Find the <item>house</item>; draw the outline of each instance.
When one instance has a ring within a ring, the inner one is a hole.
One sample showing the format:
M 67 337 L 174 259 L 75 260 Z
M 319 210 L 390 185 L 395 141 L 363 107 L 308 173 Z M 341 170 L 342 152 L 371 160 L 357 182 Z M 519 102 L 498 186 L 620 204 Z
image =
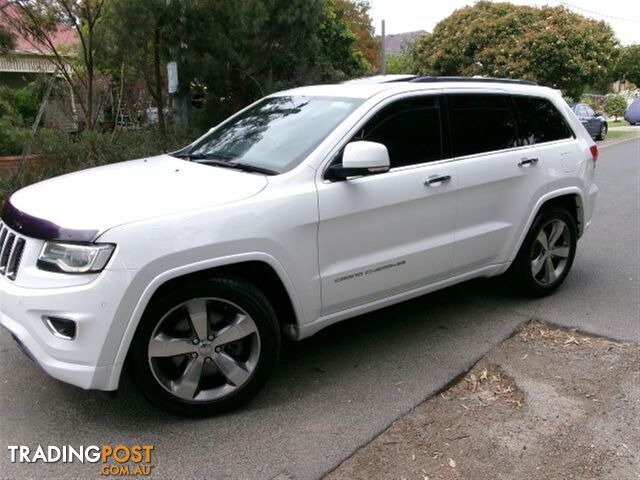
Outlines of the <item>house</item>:
M 21 87 L 34 80 L 38 74 L 55 72 L 55 66 L 51 61 L 51 56 L 46 53 L 47 49 L 45 45 L 23 35 L 13 27 L 11 19 L 17 17 L 18 13 L 13 5 L 6 0 L 0 0 L 0 25 L 15 36 L 15 49 L 5 54 L 0 54 L 0 85 L 5 85 L 13 87 Z M 72 47 L 79 43 L 73 29 L 59 23 L 56 30 L 51 36 L 54 44 L 61 47 Z
M 428 33 L 424 30 L 417 30 L 419 31 L 406 32 L 397 34 L 387 35 L 385 37 L 385 54 L 401 54 L 406 53 L 406 49 L 410 46 L 421 36 Z
M 14 35 L 15 39 L 15 50 L 5 53 L 0 53 L 0 86 L 5 86 L 11 88 L 21 88 L 36 80 L 38 76 L 55 74 L 57 70 L 56 66 L 52 61 L 53 55 L 49 53 L 46 45 L 22 34 L 14 25 L 14 20 L 19 14 L 15 6 L 7 0 L 0 0 L 0 27 Z M 72 131 L 77 130 L 77 113 L 73 93 L 64 97 L 50 99 L 45 112 L 44 124 L 48 126 Z M 79 41 L 73 29 L 63 24 L 58 24 L 49 37 L 58 50 L 71 52 L 74 46 L 78 45 Z

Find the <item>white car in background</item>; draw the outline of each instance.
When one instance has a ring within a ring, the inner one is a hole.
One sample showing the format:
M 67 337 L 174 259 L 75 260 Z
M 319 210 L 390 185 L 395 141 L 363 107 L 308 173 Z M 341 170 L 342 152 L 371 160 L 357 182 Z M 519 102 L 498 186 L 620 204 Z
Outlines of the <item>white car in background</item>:
M 302 87 L 267 96 L 233 116 L 178 152 L 77 172 L 30 186 L 13 194 L 5 204 L 0 231 L 0 322 L 50 376 L 86 389 L 116 390 L 125 366 L 143 395 L 157 406 L 181 415 L 209 415 L 233 408 L 255 395 L 276 367 L 282 334 L 299 341 L 334 323 L 473 278 L 509 274 L 524 293 L 541 297 L 559 288 L 571 268 L 578 239 L 590 224 L 597 190 L 594 179 L 598 148 L 558 92 L 523 81 L 425 77 L 398 81 Z

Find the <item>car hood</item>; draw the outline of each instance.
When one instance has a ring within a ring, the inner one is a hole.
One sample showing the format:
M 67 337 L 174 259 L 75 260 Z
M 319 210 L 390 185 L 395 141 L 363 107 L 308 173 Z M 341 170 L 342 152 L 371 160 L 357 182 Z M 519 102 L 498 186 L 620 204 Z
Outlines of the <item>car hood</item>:
M 7 201 L 3 210 L 2 219 L 10 227 L 27 236 L 44 239 L 54 239 L 74 241 L 91 241 L 106 230 L 115 226 L 157 217 L 226 204 L 248 198 L 258 193 L 267 186 L 267 176 L 219 167 L 194 163 L 166 155 L 144 159 L 124 162 L 85 170 L 50 179 L 27 187 L 13 194 Z

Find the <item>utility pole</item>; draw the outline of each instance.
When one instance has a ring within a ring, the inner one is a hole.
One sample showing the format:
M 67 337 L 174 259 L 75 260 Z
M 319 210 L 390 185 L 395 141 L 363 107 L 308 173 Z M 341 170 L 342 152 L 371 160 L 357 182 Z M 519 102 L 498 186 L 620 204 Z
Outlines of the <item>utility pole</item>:
M 184 27 L 185 18 L 184 14 L 185 4 L 184 0 L 166 0 L 168 6 L 177 8 L 178 12 L 175 15 L 180 33 L 178 43 L 169 47 L 169 51 L 171 60 L 167 66 L 168 74 L 169 92 L 173 101 L 174 118 L 176 127 L 180 131 L 185 131 L 188 127 L 189 123 L 190 103 L 190 85 L 185 80 L 184 75 L 180 75 L 181 55 L 181 51 L 183 47 L 182 30 Z
M 385 49 L 386 51 L 385 26 L 385 22 L 384 18 L 381 22 L 381 53 L 380 51 L 381 59 L 381 67 L 380 71 L 382 75 L 386 75 L 386 54 Z

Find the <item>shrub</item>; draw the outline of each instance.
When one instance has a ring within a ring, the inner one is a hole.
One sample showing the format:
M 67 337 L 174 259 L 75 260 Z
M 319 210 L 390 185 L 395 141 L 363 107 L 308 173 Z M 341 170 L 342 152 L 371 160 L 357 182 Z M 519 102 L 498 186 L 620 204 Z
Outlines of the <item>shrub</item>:
M 52 177 L 78 170 L 162 153 L 160 134 L 154 127 L 140 130 L 122 130 L 114 135 L 110 132 L 87 131 L 75 134 L 45 129 L 40 130 L 32 139 L 32 154 L 40 158 L 35 162 L 30 162 L 28 168 L 23 168 L 19 175 L 3 175 L 0 179 L 0 205 L 11 192 L 30 184 Z M 190 135 L 171 134 L 167 140 L 168 151 L 174 150 L 186 144 L 198 136 L 195 132 Z M 24 139 L 20 141 L 20 150 L 23 143 Z
M 12 116 L 4 116 L 0 118 L 0 156 L 14 155 L 18 155 L 22 153 L 23 146 L 30 133 L 29 129 L 19 126 L 19 120 Z
M 625 98 L 621 95 L 612 94 L 607 96 L 604 104 L 604 108 L 608 115 L 615 117 L 617 120 L 617 117 L 624 115 L 627 108 L 627 102 Z
M 26 127 L 30 127 L 34 120 L 40 105 L 41 97 L 41 85 L 36 81 L 21 89 L 12 89 L 4 86 L 0 86 L 0 119 L 10 117 L 16 122 L 16 126 Z

